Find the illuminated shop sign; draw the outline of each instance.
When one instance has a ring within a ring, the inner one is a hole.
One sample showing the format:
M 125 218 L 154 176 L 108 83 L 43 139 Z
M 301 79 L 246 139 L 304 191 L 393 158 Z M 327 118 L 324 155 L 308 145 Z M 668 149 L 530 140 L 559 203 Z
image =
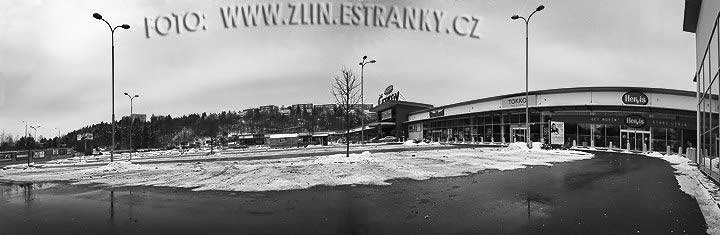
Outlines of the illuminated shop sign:
M 432 118 L 437 117 L 441 117 L 445 115 L 444 113 L 444 109 L 440 109 L 442 110 L 438 110 L 430 111 L 429 113 L 429 117 Z
M 646 123 L 646 119 L 644 117 L 637 115 L 630 115 L 625 117 L 625 123 L 628 127 L 639 128 L 644 127 Z
M 627 92 L 622 96 L 622 100 L 624 104 L 633 105 L 647 105 L 649 101 L 648 97 L 643 93 L 639 92 Z
M 526 98 L 525 96 L 516 97 L 508 98 L 502 100 L 502 108 L 523 107 L 527 106 L 526 105 L 528 99 L 529 101 L 529 106 L 535 106 L 537 102 L 536 103 L 537 99 L 536 95 L 531 95 Z

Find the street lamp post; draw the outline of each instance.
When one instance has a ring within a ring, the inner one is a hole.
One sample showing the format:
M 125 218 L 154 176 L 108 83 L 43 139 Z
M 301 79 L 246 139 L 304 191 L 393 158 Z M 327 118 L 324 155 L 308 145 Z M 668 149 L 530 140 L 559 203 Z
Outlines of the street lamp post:
M 107 24 L 111 32 L 111 72 L 111 81 L 112 85 L 111 86 L 112 108 L 112 120 L 111 124 L 112 128 L 112 135 L 111 139 L 112 139 L 110 150 L 110 157 L 112 163 L 114 158 L 115 138 L 115 126 L 114 121 L 115 123 L 114 102 L 114 33 L 117 28 L 129 29 L 130 27 L 129 25 L 125 24 L 118 26 L 114 26 L 116 27 L 111 26 L 109 22 L 104 19 L 99 13 L 93 13 L 93 17 L 96 19 L 101 20 Z
M 30 128 L 34 130 L 34 133 L 33 138 L 37 138 L 37 128 L 43 127 L 40 125 L 32 126 L 31 124 Z
M 28 149 L 27 150 L 28 133 L 28 126 L 26 121 L 25 120 L 21 121 L 25 124 L 25 131 L 24 146 L 24 150 L 27 151 Z M 28 158 L 27 162 L 29 168 L 30 165 L 30 158 L 28 153 Z
M 520 16 L 514 15 L 510 18 L 514 20 L 523 19 L 525 23 L 525 27 L 526 31 L 525 34 L 526 38 L 526 57 L 525 90 L 525 100 L 526 106 L 525 104 L 526 116 L 526 130 L 525 137 L 528 147 L 531 147 L 531 142 L 529 136 L 530 136 L 529 115 L 529 95 L 528 88 L 529 64 L 528 60 L 529 54 L 528 50 L 529 44 L 529 37 L 528 33 L 529 23 L 531 18 L 535 13 L 540 11 L 546 8 L 542 5 L 539 5 L 527 18 Z
M 41 125 L 32 126 L 31 124 L 30 128 L 34 130 L 34 134 L 33 139 L 35 142 L 38 137 L 37 136 L 37 129 L 41 127 Z M 30 158 L 29 154 L 28 157 Z M 28 161 L 30 161 L 29 159 Z
M 129 138 L 130 152 L 129 161 L 131 161 L 132 157 L 133 148 L 132 143 L 132 125 L 134 121 L 133 114 L 133 102 L 134 98 L 139 98 L 139 95 L 131 95 L 126 92 L 125 91 L 124 95 L 128 96 L 130 100 L 130 131 Z
M 25 127 L 25 136 L 24 145 L 26 149 L 24 150 L 27 150 L 27 146 L 28 130 L 28 125 L 26 121 L 25 120 L 21 121 L 24 123 Z
M 365 115 L 364 110 L 364 67 L 367 64 L 372 63 L 376 63 L 376 60 L 374 60 L 366 61 L 367 57 L 368 56 L 363 56 L 362 60 L 359 64 L 361 67 L 361 119 L 361 143 L 364 144 L 364 129 L 365 131 L 364 119 Z
M 59 128 L 54 128 L 57 132 L 57 138 L 56 147 L 59 148 L 60 148 L 60 132 Z

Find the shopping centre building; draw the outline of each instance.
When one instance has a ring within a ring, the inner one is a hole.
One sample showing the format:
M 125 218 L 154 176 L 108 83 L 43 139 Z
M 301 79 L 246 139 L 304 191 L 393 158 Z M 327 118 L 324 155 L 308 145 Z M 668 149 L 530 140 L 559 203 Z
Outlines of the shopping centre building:
M 696 92 L 654 88 L 626 87 L 580 87 L 535 91 L 531 91 L 526 99 L 525 92 L 485 98 L 409 112 L 406 121 L 402 123 L 403 128 L 407 128 L 405 134 L 408 139 L 425 140 L 445 142 L 503 144 L 514 142 L 523 142 L 529 137 L 531 141 L 568 146 L 579 146 L 653 151 L 666 151 L 668 146 L 675 151 L 680 147 L 694 146 L 696 142 L 696 107 L 697 101 Z M 525 108 L 527 100 L 529 108 L 529 133 L 527 133 Z M 384 111 L 377 109 L 378 116 Z

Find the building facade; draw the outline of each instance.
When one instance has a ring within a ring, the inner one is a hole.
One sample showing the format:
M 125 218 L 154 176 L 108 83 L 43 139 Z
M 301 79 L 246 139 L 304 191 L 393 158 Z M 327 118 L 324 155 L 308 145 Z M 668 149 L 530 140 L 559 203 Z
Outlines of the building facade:
M 665 151 L 668 146 L 675 151 L 681 147 L 696 146 L 695 92 L 652 88 L 626 87 L 582 87 L 535 91 L 531 91 L 526 99 L 524 92 L 469 101 L 409 113 L 407 123 L 409 139 L 424 139 L 443 142 L 505 143 L 530 141 L 565 146 L 585 146 L 589 147 Z M 529 101 L 529 108 L 529 134 L 525 125 L 525 104 Z
M 381 138 L 387 136 L 393 136 L 402 139 L 406 138 L 409 134 L 406 122 L 408 121 L 409 114 L 416 111 L 425 110 L 433 107 L 432 105 L 420 103 L 395 100 L 388 100 L 371 109 L 371 111 L 377 113 L 377 121 L 367 125 L 374 128 L 378 138 Z
M 714 0 L 685 0 L 685 4 L 683 24 L 683 30 L 695 34 L 696 42 L 696 72 L 690 76 L 697 87 L 695 104 L 697 120 L 697 151 L 695 155 L 699 157 L 695 160 L 701 170 L 716 180 L 720 180 L 720 172 L 711 168 L 712 159 L 720 157 L 720 120 L 718 116 L 720 109 L 717 100 L 720 93 L 720 82 L 717 78 L 720 74 L 720 1 Z

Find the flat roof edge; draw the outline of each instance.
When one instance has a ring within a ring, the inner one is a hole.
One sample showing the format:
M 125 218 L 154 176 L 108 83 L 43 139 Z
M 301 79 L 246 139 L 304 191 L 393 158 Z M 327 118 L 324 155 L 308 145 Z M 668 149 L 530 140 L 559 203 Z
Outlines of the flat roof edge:
M 609 87 L 577 87 L 563 88 L 529 91 L 528 94 L 530 95 L 563 93 L 584 92 L 618 91 L 619 92 L 636 91 L 657 93 L 664 94 L 678 95 L 696 97 L 695 91 L 679 90 L 663 88 L 626 87 Z M 496 96 L 481 98 L 457 103 L 434 107 L 422 110 L 411 112 L 408 114 L 410 115 L 453 107 L 476 103 L 489 101 L 525 95 L 525 92 L 517 92 L 519 93 L 514 93 Z
M 685 4 L 683 22 L 683 31 L 687 32 L 696 33 L 698 20 L 699 15 L 702 3 L 702 0 L 685 0 Z

